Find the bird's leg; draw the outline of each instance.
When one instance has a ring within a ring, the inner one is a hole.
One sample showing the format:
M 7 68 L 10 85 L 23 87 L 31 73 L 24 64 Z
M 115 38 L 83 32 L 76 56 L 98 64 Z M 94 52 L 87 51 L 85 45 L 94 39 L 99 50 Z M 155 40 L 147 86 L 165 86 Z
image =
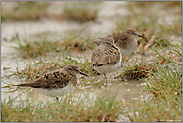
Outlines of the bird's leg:
M 123 63 L 124 62 L 126 58 L 126 56 L 125 56 L 123 57 L 122 58 Z
M 121 66 L 122 67 L 123 67 L 123 63 L 124 59 L 122 55 Z
M 143 50 L 141 60 L 142 64 L 144 61 L 145 52 Z
M 106 86 L 105 91 L 107 88 L 107 78 L 105 74 L 104 74 L 106 82 Z
M 100 85 L 101 87 L 104 86 L 103 80 L 102 77 L 103 79 L 102 74 L 100 74 L 100 82 L 101 80 Z

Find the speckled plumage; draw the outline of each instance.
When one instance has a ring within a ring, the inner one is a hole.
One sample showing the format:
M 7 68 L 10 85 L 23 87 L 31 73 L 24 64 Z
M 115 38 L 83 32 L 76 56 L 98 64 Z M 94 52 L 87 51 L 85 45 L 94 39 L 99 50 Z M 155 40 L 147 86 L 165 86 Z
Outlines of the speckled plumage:
M 113 40 L 109 37 L 105 39 L 104 39 L 101 44 L 101 45 L 97 47 L 95 51 L 94 51 L 92 55 L 91 60 L 93 66 L 98 66 L 109 65 L 113 65 L 117 64 L 120 60 L 120 53 L 118 48 L 113 44 Z
M 105 73 L 106 74 L 115 70 L 119 68 L 120 68 L 121 58 L 120 50 L 114 45 L 114 40 L 110 37 L 108 37 L 104 39 L 101 42 L 101 43 L 94 51 L 91 58 L 92 66 L 93 64 L 94 69 L 103 74 L 104 74 L 104 75 L 106 79 Z M 107 83 L 107 78 L 106 81 Z
M 64 88 L 65 90 L 68 85 L 71 86 L 68 88 L 73 88 L 69 91 L 72 91 L 77 84 L 78 82 L 78 74 L 82 74 L 86 76 L 88 76 L 87 75 L 81 72 L 80 73 L 80 68 L 76 65 L 69 65 L 64 68 L 61 68 L 51 72 L 49 72 L 41 76 L 34 80 L 34 81 L 21 84 L 19 84 L 16 86 L 31 87 L 39 90 L 40 93 L 40 89 L 44 91 L 42 92 L 47 95 L 56 97 L 59 96 L 64 95 L 62 94 L 56 94 L 50 95 L 53 93 L 51 91 L 59 90 Z M 50 92 L 51 92 L 49 95 L 48 93 Z M 47 93 L 44 92 L 49 92 Z
M 146 38 L 143 36 L 139 35 L 136 29 L 126 29 L 126 30 L 113 33 L 113 34 L 106 36 L 108 37 L 103 38 L 99 38 L 99 40 L 95 40 L 94 43 L 98 45 L 100 44 L 102 40 L 106 40 L 105 39 L 110 37 L 111 38 L 114 40 L 114 44 L 119 48 L 122 56 L 127 55 L 129 55 L 136 50 L 137 46 L 137 42 L 136 38 L 139 37 L 141 37 Z

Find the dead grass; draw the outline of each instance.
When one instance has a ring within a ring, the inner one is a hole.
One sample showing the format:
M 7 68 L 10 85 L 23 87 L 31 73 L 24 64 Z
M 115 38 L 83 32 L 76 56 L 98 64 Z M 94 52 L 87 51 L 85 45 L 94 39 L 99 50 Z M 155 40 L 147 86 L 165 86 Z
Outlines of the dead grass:
M 2 13 L 1 15 L 2 21 L 9 20 L 37 20 L 41 18 L 42 17 L 47 17 L 48 15 L 47 16 L 47 11 L 46 11 L 49 5 L 48 3 L 44 2 L 31 1 L 25 2 L 21 2 L 23 1 L 19 2 L 18 1 L 16 2 L 3 2 L 2 5 L 3 3 L 2 8 Z M 14 5 L 9 7 L 13 7 L 10 9 L 8 9 L 7 6 L 5 6 L 3 8 L 3 4 L 4 6 L 5 4 L 8 4 L 12 5 L 10 4 Z M 15 5 L 15 8 L 14 6 Z
M 154 74 L 157 70 L 156 66 L 151 64 L 138 64 L 140 65 L 128 66 L 127 68 L 122 74 L 116 77 L 117 78 L 119 78 L 123 80 L 139 80 L 143 78 L 147 78 L 149 76 Z

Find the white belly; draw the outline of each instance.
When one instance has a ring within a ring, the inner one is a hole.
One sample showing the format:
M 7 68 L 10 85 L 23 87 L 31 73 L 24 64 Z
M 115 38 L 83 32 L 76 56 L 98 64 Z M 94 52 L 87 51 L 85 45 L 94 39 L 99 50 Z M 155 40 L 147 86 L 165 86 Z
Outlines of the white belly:
M 69 85 L 66 86 L 66 87 L 58 89 L 40 89 L 42 88 L 38 89 L 36 88 L 35 90 L 43 94 L 54 97 L 59 97 L 67 94 L 68 93 L 72 92 L 75 88 L 74 86 L 69 84 Z
M 94 66 L 94 69 L 103 74 L 106 74 L 120 68 L 121 66 L 121 58 L 120 60 L 117 64 L 113 65 L 106 65 L 98 66 Z
M 135 51 L 134 49 L 124 50 L 126 49 L 120 49 L 120 51 L 123 56 L 127 56 L 131 54 L 131 53 Z
M 131 42 L 130 47 L 129 47 L 126 49 L 124 49 L 120 48 L 120 52 L 123 57 L 124 55 L 127 56 L 129 55 L 136 50 L 137 46 L 137 40 L 135 38 L 135 40 Z

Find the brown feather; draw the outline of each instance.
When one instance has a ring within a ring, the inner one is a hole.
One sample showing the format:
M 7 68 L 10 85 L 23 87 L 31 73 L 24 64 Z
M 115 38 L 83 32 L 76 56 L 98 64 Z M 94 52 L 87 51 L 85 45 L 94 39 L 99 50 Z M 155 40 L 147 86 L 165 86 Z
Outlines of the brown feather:
M 128 46 L 130 45 L 127 45 L 131 42 L 130 38 L 129 38 L 131 34 L 130 32 L 133 31 L 133 32 L 137 32 L 137 30 L 133 29 L 127 29 L 127 30 L 116 32 L 113 33 L 109 35 L 104 38 L 101 38 L 101 39 L 97 41 L 95 39 L 94 43 L 98 45 L 101 44 L 98 42 L 102 42 L 101 41 L 106 39 L 110 37 L 111 38 L 114 40 L 114 44 L 118 47 L 124 49 L 130 48 Z
M 101 44 L 103 45 L 98 46 L 94 52 L 93 52 L 91 60 L 92 64 L 92 65 L 96 66 L 100 66 L 104 65 L 109 64 L 113 65 L 120 61 L 120 53 L 119 49 L 114 46 L 113 44 L 111 45 L 105 45 Z
M 58 69 L 52 72 L 49 72 L 43 75 L 31 82 L 23 83 L 24 84 L 19 84 L 16 86 L 22 86 L 36 88 L 41 88 L 45 89 L 52 88 L 62 88 L 68 85 L 68 84 L 71 80 L 74 85 L 76 85 L 77 84 L 76 77 L 67 72 L 64 68 L 59 68 L 61 69 Z

